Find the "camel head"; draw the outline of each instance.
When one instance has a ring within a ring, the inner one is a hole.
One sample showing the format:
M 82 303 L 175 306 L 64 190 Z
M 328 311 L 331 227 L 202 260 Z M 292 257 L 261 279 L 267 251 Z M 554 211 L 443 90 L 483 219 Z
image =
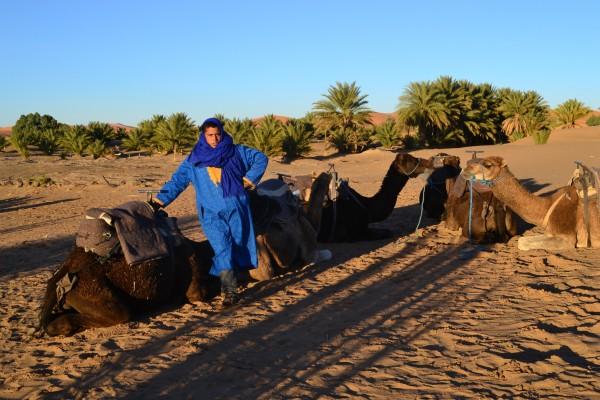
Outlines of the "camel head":
M 393 163 L 394 168 L 403 175 L 413 178 L 427 171 L 431 171 L 433 168 L 433 159 L 427 159 L 417 158 L 407 153 L 399 153 L 396 157 Z
M 497 178 L 506 165 L 504 161 L 501 157 L 493 156 L 488 156 L 490 157 L 472 159 L 468 161 L 466 166 L 461 173 L 464 178 L 468 180 L 472 178 L 479 180 L 493 180 Z
M 432 163 L 434 168 L 441 168 L 446 166 L 452 167 L 460 171 L 460 159 L 458 156 L 450 155 L 446 153 L 439 153 L 429 159 Z

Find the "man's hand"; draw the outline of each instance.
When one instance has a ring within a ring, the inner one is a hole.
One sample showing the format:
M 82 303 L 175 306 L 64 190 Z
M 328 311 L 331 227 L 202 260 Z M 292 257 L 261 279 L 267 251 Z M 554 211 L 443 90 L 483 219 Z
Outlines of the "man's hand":
M 163 206 L 162 202 L 156 199 L 151 199 L 147 201 L 147 202 L 153 209 L 155 213 L 158 213 Z

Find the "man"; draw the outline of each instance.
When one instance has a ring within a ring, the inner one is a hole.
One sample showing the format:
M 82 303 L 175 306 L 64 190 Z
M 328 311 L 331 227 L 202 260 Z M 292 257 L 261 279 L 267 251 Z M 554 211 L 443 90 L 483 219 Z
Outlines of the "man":
M 210 273 L 220 277 L 224 306 L 231 306 L 239 301 L 237 286 L 236 270 L 255 268 L 258 262 L 255 238 L 249 201 L 244 187 L 254 187 L 260 180 L 264 173 L 268 163 L 268 158 L 258 150 L 241 145 L 235 145 L 231 137 L 223 128 L 221 121 L 215 118 L 209 118 L 202 124 L 198 141 L 190 154 L 181 164 L 156 197 L 160 206 L 168 206 L 191 182 L 195 189 L 198 215 L 202 227 L 215 253 Z

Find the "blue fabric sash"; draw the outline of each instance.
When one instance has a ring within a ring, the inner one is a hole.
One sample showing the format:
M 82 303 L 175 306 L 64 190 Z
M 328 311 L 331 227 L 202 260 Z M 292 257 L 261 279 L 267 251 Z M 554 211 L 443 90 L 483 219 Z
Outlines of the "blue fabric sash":
M 224 129 L 220 120 L 214 118 L 210 118 L 204 121 L 203 126 L 208 122 L 212 123 L 218 126 L 221 133 L 221 140 L 217 146 L 213 149 L 207 142 L 203 130 L 201 130 L 198 141 L 189 156 L 189 161 L 196 166 L 201 167 L 216 167 L 221 168 L 221 185 L 224 197 L 237 196 L 244 193 L 243 178 L 246 172 L 241 156 L 237 150 L 232 138 Z

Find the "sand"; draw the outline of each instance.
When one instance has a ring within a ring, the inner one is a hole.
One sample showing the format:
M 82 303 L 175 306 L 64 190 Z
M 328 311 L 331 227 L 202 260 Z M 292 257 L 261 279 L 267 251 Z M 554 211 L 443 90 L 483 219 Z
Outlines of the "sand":
M 395 231 L 390 240 L 328 245 L 335 257 L 326 263 L 247 287 L 241 306 L 223 312 L 214 304 L 199 303 L 167 308 L 130 323 L 85 331 L 70 337 L 31 337 L 47 279 L 74 243 L 73 235 L 86 208 L 98 206 L 110 207 L 132 199 L 145 199 L 137 190 L 160 185 L 179 164 L 170 155 L 112 160 L 69 159 L 34 155 L 33 162 L 24 162 L 10 154 L 0 154 L 0 286 L 0 398 L 258 398 L 262 399 L 297 398 L 600 398 L 600 249 L 584 249 L 555 252 L 518 252 L 515 238 L 505 244 L 473 246 L 454 233 L 425 219 L 424 227 L 414 234 L 419 213 L 418 194 L 423 182 L 411 179 L 399 196 L 393 214 L 379 225 Z M 600 127 L 564 130 L 553 134 L 548 145 L 536 146 L 528 138 L 513 144 L 477 147 L 486 154 L 503 156 L 513 172 L 534 192 L 545 193 L 567 183 L 577 159 L 600 168 Z M 362 194 L 373 195 L 395 154 L 374 148 L 361 154 L 338 157 L 321 154 L 285 165 L 272 160 L 267 175 L 277 172 L 303 174 L 327 169 L 330 162 Z M 167 210 L 178 218 L 184 233 L 195 240 L 204 237 L 196 222 L 192 192 L 188 190 Z M 59 184 L 47 187 L 15 186 L 7 182 L 44 174 Z M 444 151 L 469 159 L 465 148 Z M 438 150 L 422 150 L 413 154 L 427 157 Z

